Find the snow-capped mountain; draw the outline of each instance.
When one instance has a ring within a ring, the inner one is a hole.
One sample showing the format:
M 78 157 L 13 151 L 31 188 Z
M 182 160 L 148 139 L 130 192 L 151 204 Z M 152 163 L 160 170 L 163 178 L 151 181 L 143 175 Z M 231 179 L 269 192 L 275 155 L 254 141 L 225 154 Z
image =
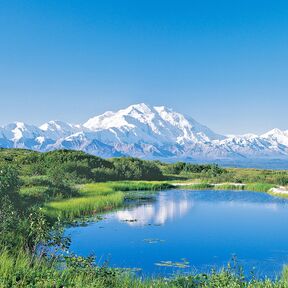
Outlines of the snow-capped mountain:
M 267 141 L 278 143 L 284 145 L 284 146 L 288 146 L 288 130 L 284 131 L 283 131 L 279 129 L 273 129 L 267 133 L 262 135 L 262 138 L 269 140 Z
M 57 149 L 68 149 L 81 150 L 96 155 L 104 157 L 133 156 L 148 159 L 176 160 L 178 159 L 199 161 L 229 159 L 249 160 L 254 159 L 280 159 L 288 161 L 288 131 L 282 131 L 278 129 L 274 129 L 262 135 L 249 134 L 237 136 L 232 135 L 226 136 L 218 134 L 188 116 L 176 112 L 163 106 L 152 107 L 142 103 L 114 112 L 110 111 L 98 116 L 93 117 L 83 124 L 74 125 L 59 121 L 50 121 L 38 127 L 20 122 L 10 124 L 0 127 L 0 147 L 5 148 L 14 148 L 12 147 L 31 149 L 39 151 L 49 151 Z
M 127 144 L 144 143 L 163 145 L 174 143 L 181 144 L 199 142 L 207 142 L 218 139 L 224 139 L 224 137 L 215 133 L 208 128 L 200 124 L 193 119 L 183 115 L 165 107 L 150 107 L 142 103 L 143 104 L 133 105 L 117 112 L 107 112 L 99 116 L 89 119 L 83 126 L 92 131 L 94 131 L 100 141 L 107 143 L 123 143 Z
M 70 124 L 60 121 L 50 121 L 46 123 L 45 123 L 39 127 L 42 131 L 44 131 L 46 136 L 52 139 L 58 140 L 57 139 L 69 136 L 72 134 L 76 133 L 81 131 L 82 129 L 81 125 L 74 125 Z

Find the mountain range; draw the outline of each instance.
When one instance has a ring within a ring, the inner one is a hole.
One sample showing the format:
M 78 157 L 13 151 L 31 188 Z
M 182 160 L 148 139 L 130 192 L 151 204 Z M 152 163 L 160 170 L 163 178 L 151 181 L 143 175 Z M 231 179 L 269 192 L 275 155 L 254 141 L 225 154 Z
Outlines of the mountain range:
M 262 135 L 249 134 L 236 136 L 232 135 L 227 136 L 218 134 L 188 116 L 176 112 L 169 108 L 162 106 L 153 107 L 142 103 L 114 112 L 109 111 L 101 115 L 92 118 L 83 124 L 74 125 L 59 121 L 50 121 L 38 127 L 20 122 L 13 123 L 0 127 L 0 148 L 22 148 L 40 151 L 49 151 L 57 149 L 66 149 L 81 150 L 91 154 L 107 158 L 108 157 L 131 156 L 146 159 L 156 159 L 170 161 L 182 160 L 195 162 L 226 161 L 242 162 L 279 160 L 288 162 L 288 130 L 274 129 Z

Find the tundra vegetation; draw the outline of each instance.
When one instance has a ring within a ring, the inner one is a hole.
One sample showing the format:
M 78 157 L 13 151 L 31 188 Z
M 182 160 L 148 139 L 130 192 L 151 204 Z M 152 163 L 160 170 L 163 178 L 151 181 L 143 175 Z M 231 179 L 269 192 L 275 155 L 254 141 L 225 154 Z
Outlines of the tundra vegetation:
M 63 225 L 79 217 L 117 208 L 128 198 L 137 197 L 133 191 L 142 190 L 154 191 L 171 188 L 180 183 L 189 183 L 193 189 L 243 189 L 267 192 L 271 187 L 288 185 L 288 172 L 250 169 L 234 169 L 222 168 L 216 165 L 200 165 L 185 163 L 166 164 L 158 161 L 145 161 L 133 158 L 103 159 L 80 152 L 63 150 L 45 153 L 41 153 L 18 149 L 0 149 L 0 287 L 140 287 L 288 287 L 288 269 L 284 268 L 282 278 L 259 280 L 252 278 L 246 279 L 241 269 L 233 263 L 219 271 L 212 271 L 208 274 L 194 274 L 165 279 L 139 279 L 130 272 L 110 268 L 106 264 L 100 267 L 95 265 L 93 256 L 85 258 L 69 253 L 59 253 L 69 249 L 70 239 L 63 236 Z M 53 246 L 53 253 L 48 253 Z M 222 186 L 215 185 L 223 182 Z

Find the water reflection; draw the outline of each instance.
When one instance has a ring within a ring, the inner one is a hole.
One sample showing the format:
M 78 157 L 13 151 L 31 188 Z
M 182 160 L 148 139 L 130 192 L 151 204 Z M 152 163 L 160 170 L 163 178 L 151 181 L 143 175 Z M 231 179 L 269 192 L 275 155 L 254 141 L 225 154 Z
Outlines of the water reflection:
M 175 198 L 175 194 L 160 193 L 158 199 L 157 203 L 153 204 L 148 204 L 141 206 L 120 211 L 115 213 L 115 217 L 120 221 L 124 221 L 131 226 L 143 226 L 151 224 L 158 225 L 162 225 L 166 223 L 170 219 L 181 218 L 192 208 L 194 204 L 192 200 L 188 198 L 187 192 L 183 192 Z
M 181 191 L 174 190 L 157 193 L 152 201 L 148 199 L 126 203 L 131 206 L 104 215 L 103 219 L 97 222 L 91 223 L 85 227 L 72 227 L 66 230 L 67 235 L 71 235 L 72 239 L 71 251 L 79 255 L 89 256 L 93 252 L 99 259 L 108 260 L 112 267 L 120 267 L 141 268 L 144 275 L 156 275 L 169 276 L 178 271 L 172 264 L 177 264 L 177 269 L 181 269 L 181 273 L 188 272 L 193 268 L 200 272 L 208 272 L 210 268 L 221 268 L 235 255 L 248 274 L 256 267 L 260 275 L 274 277 L 277 272 L 279 276 L 284 263 L 288 263 L 288 230 L 283 228 L 288 222 L 288 200 L 270 196 L 264 193 L 241 191 Z M 186 268 L 188 261 L 190 267 Z M 186 259 L 183 263 L 182 259 Z
M 212 191 L 211 193 L 207 191 L 197 191 L 175 191 L 174 193 L 160 192 L 157 198 L 157 201 L 152 203 L 148 201 L 139 206 L 131 208 L 124 209 L 117 212 L 113 215 L 118 221 L 124 222 L 133 227 L 149 225 L 163 225 L 169 220 L 180 218 L 187 214 L 192 207 L 197 203 L 215 204 L 233 208 L 254 209 L 256 210 L 260 208 L 261 210 L 265 209 L 277 212 L 280 204 L 287 205 L 287 201 L 279 198 L 263 198 L 262 193 L 240 192 L 235 191 L 228 193 L 225 191 Z

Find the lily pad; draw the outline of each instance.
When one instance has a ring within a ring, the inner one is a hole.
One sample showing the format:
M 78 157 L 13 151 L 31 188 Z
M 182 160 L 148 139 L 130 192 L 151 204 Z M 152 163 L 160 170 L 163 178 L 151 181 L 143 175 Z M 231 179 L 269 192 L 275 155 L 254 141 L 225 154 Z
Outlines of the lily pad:
M 165 240 L 163 240 L 155 238 L 150 238 L 142 240 L 146 243 L 150 244 L 154 244 L 161 243 L 165 242 Z
M 190 267 L 189 263 L 190 262 L 186 260 L 188 259 L 182 258 L 181 261 L 177 262 L 169 261 L 161 261 L 154 264 L 157 266 L 164 267 L 179 268 L 183 269 L 188 268 Z

